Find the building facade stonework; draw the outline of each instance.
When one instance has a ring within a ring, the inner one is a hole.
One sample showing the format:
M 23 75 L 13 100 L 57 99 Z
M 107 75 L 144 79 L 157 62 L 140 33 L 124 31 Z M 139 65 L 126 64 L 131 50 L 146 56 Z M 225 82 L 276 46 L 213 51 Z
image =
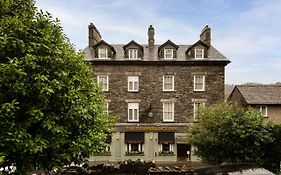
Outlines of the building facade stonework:
M 230 61 L 211 45 L 211 30 L 207 25 L 202 31 L 199 40 L 191 45 L 178 45 L 169 40 L 160 45 L 155 44 L 154 36 L 155 32 L 153 26 L 149 26 L 148 31 L 148 44 L 139 44 L 133 40 L 127 43 L 118 45 L 110 44 L 102 40 L 100 33 L 93 24 L 89 24 L 89 46 L 84 49 L 85 59 L 90 62 L 93 66 L 94 75 L 103 88 L 107 112 L 119 117 L 118 121 L 112 130 L 111 138 L 108 140 L 109 146 L 108 150 L 103 154 L 91 157 L 90 161 L 117 161 L 131 159 L 137 159 L 159 161 L 195 160 L 192 147 L 188 142 L 187 134 L 188 128 L 192 123 L 196 122 L 196 110 L 203 105 L 211 105 L 224 100 L 224 89 L 225 67 Z

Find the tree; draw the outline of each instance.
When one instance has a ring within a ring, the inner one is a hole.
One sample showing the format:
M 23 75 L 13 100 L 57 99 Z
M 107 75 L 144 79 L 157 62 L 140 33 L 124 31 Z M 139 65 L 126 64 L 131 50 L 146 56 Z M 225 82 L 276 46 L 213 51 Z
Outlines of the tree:
M 197 115 L 199 118 L 198 123 L 193 124 L 191 131 L 191 142 L 197 149 L 196 154 L 205 161 L 212 163 L 220 163 L 224 162 L 239 163 L 245 162 L 258 163 L 262 162 L 261 158 L 265 155 L 264 149 L 264 145 L 271 143 L 273 139 L 263 120 L 262 116 L 251 109 L 247 109 L 239 108 L 227 103 L 220 104 L 200 109 Z
M 270 133 L 271 133 L 271 138 L 272 136 L 273 140 L 274 141 L 266 143 L 263 148 L 264 154 L 262 158 L 261 157 L 262 163 L 262 165 L 268 169 L 274 172 L 280 172 L 281 151 L 280 146 L 281 148 L 281 124 L 278 124 L 268 123 L 267 128 Z
M 113 122 L 110 117 L 104 114 L 104 98 L 101 90 L 93 78 L 91 66 L 83 61 L 83 56 L 81 52 L 77 53 L 64 34 L 58 20 L 53 20 L 50 14 L 46 12 L 38 11 L 35 6 L 33 0 L 0 0 L 0 97 L 0 124 L 1 128 L 0 137 L 0 144 L 1 166 L 5 166 L 16 165 L 18 173 L 25 173 L 33 168 L 39 168 L 50 169 L 58 167 L 71 162 L 76 162 L 83 161 L 89 156 L 102 150 L 107 145 L 102 141 L 106 138 L 106 134 L 110 129 Z

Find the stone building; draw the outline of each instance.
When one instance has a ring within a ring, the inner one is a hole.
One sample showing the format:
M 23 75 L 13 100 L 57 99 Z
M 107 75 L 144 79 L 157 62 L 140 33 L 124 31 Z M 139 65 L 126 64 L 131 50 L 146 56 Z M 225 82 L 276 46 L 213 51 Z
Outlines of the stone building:
M 155 43 L 155 29 L 151 24 L 148 29 L 148 44 L 140 44 L 133 40 L 123 44 L 110 44 L 103 40 L 99 32 L 92 23 L 89 26 L 89 45 L 84 49 L 85 59 L 93 65 L 94 75 L 99 83 L 101 83 L 104 92 L 107 112 L 117 116 L 120 118 L 118 122 L 112 130 L 111 138 L 107 140 L 110 146 L 105 153 L 91 158 L 90 161 L 117 161 L 130 159 L 134 160 L 137 159 L 159 161 L 194 160 L 193 150 L 188 142 L 187 133 L 188 128 L 192 123 L 196 122 L 196 111 L 200 105 L 207 105 L 217 103 L 224 100 L 224 89 L 225 67 L 230 61 L 211 45 L 211 30 L 207 25 L 202 31 L 198 41 L 190 45 L 179 45 L 169 40 L 159 45 Z
M 281 85 L 270 85 L 255 84 L 251 85 L 236 85 L 229 97 L 228 100 L 241 107 L 251 107 L 261 113 L 265 118 L 267 120 L 278 123 L 281 123 Z

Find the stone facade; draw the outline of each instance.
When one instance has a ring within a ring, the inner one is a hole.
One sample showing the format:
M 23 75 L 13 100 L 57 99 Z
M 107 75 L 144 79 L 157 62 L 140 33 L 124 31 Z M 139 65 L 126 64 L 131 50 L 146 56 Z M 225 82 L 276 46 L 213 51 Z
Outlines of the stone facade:
M 224 100 L 224 89 L 225 67 L 230 61 L 227 59 L 211 45 L 211 38 L 210 29 L 207 25 L 201 33 L 200 40 L 191 45 L 177 45 L 169 40 L 161 45 L 154 44 L 154 29 L 151 25 L 148 30 L 148 44 L 140 45 L 133 40 L 128 43 L 121 45 L 111 45 L 100 39 L 102 38 L 95 39 L 98 43 L 89 40 L 89 44 L 96 43 L 84 49 L 85 59 L 93 65 L 94 76 L 99 83 L 101 76 L 107 87 L 104 93 L 109 114 L 110 113 L 120 118 L 112 130 L 112 136 L 109 154 L 102 156 L 95 156 L 90 159 L 93 161 L 117 161 L 129 159 L 136 160 L 136 159 L 160 161 L 176 161 L 180 159 L 194 160 L 193 151 L 186 135 L 189 125 L 196 121 L 194 110 L 197 104 L 211 105 Z M 139 87 L 134 91 L 129 91 L 129 77 L 133 77 L 137 83 L 133 85 Z M 108 58 L 99 59 L 99 49 L 103 49 Z M 128 106 L 132 103 L 135 105 L 133 110 Z M 96 30 L 91 24 L 88 30 Z M 134 120 L 129 117 L 135 117 L 136 114 L 138 119 Z M 132 134 L 142 138 L 132 138 Z M 196 90 L 194 86 L 198 86 L 202 89 Z M 199 58 L 196 58 L 195 53 L 199 54 Z M 130 59 L 130 54 L 135 57 Z M 99 32 L 89 32 L 90 34 Z
M 109 90 L 105 94 L 106 99 L 110 100 L 108 108 L 109 112 L 120 117 L 119 123 L 127 123 L 127 106 L 128 100 L 139 102 L 139 113 L 140 119 L 139 123 L 163 123 L 163 108 L 161 100 L 170 100 L 175 102 L 175 113 L 174 115 L 175 119 L 173 123 L 186 123 L 188 120 L 193 121 L 193 101 L 197 99 L 201 99 L 206 101 L 206 104 L 213 104 L 223 100 L 224 90 L 224 67 L 221 65 L 206 66 L 182 65 L 184 64 L 173 65 L 161 64 L 151 65 L 150 62 L 144 63 L 140 62 L 132 64 L 131 62 L 125 62 L 121 65 L 105 65 L 93 62 L 92 62 L 94 70 L 95 76 L 102 75 L 108 75 L 109 81 Z M 205 75 L 205 91 L 201 92 L 202 91 L 197 92 L 193 90 L 193 80 L 194 75 Z M 163 91 L 163 75 L 174 75 L 174 91 Z M 128 92 L 128 76 L 139 76 L 139 92 Z M 151 105 L 154 116 L 149 118 L 147 111 L 150 107 Z

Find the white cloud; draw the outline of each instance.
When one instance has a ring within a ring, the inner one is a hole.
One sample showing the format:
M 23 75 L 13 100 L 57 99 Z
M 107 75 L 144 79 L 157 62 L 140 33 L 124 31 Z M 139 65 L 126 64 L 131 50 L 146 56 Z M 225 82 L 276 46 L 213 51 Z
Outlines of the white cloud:
M 253 8 L 238 15 L 224 28 L 224 31 L 219 34 L 216 39 L 216 46 L 226 55 L 231 59 L 232 63 L 227 68 L 227 75 L 226 82 L 230 83 L 253 82 L 275 82 L 279 81 L 280 71 L 280 61 L 276 61 L 278 58 L 281 59 L 281 53 L 276 53 L 281 47 L 281 38 L 279 30 L 281 26 L 280 20 L 281 16 L 280 6 L 281 8 L 281 1 L 265 1 L 267 2 L 256 4 Z

